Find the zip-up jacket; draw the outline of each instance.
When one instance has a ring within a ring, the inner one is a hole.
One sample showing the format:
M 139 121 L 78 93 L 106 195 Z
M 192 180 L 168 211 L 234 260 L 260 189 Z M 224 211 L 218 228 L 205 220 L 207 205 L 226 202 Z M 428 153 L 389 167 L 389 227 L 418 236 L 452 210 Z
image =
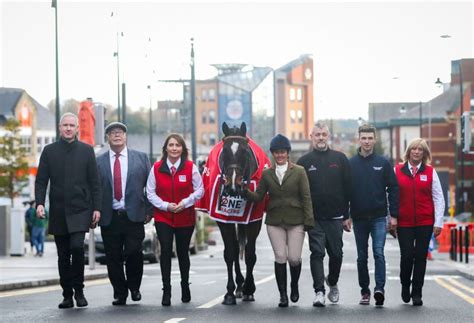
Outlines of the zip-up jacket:
M 349 163 L 347 157 L 341 152 L 332 150 L 328 148 L 326 151 L 313 150 L 302 156 L 296 163 L 304 167 L 309 180 L 313 209 L 314 218 L 322 220 L 343 219 L 347 219 L 350 196 L 350 188 L 351 180 Z
M 435 209 L 433 201 L 432 189 L 433 175 L 433 168 L 425 164 L 421 164 L 420 168 L 413 177 L 408 167 L 408 163 L 396 165 L 395 171 L 399 186 L 400 194 L 400 205 L 398 223 L 398 227 L 432 226 L 435 221 L 434 217 Z
M 350 159 L 352 183 L 350 207 L 350 215 L 352 219 L 370 219 L 387 216 L 387 207 L 389 206 L 390 215 L 393 217 L 398 217 L 399 209 L 399 194 L 398 183 L 393 169 L 388 160 L 381 156 L 373 153 L 366 157 L 362 156 L 360 152 Z
M 156 185 L 156 194 L 164 200 L 174 203 L 178 203 L 183 199 L 189 196 L 193 191 L 192 175 L 193 165 L 192 161 L 186 161 L 181 163 L 174 175 L 172 175 L 167 165 L 166 161 L 160 161 L 154 164 L 154 173 L 156 181 L 160 185 Z M 154 208 L 154 218 L 155 222 L 162 222 L 174 227 L 184 227 L 193 226 L 195 223 L 195 218 L 194 205 L 178 213 L 174 213 Z

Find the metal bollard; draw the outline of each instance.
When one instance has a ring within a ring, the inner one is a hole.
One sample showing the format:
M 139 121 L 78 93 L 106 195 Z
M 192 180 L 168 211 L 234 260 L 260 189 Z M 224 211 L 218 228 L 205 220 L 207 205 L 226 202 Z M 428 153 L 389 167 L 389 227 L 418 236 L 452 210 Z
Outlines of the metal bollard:
M 460 226 L 458 231 L 459 233 L 459 261 L 462 262 L 463 262 L 463 231 L 462 226 Z
M 454 246 L 453 255 L 454 259 L 452 260 L 457 261 L 457 252 L 458 230 L 457 228 L 453 228 L 454 232 L 453 242 Z
M 469 262 L 469 255 L 470 237 L 470 226 L 466 226 L 465 229 L 465 233 L 464 237 L 465 243 L 465 263 L 468 264 Z
M 450 231 L 450 250 L 449 252 L 450 256 L 450 260 L 454 260 L 454 254 L 453 256 L 454 250 L 454 245 L 453 241 L 454 237 L 454 228 L 451 228 Z

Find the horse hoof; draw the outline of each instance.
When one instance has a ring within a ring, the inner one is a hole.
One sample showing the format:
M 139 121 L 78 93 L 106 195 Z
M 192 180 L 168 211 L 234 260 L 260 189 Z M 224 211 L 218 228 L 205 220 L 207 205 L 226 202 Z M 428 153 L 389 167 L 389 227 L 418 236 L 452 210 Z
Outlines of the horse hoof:
M 237 289 L 235 292 L 235 297 L 240 299 L 241 298 L 243 297 L 243 293 L 242 289 Z
M 236 297 L 232 294 L 226 294 L 224 297 L 224 301 L 221 303 L 224 305 L 236 305 Z
M 254 295 L 252 294 L 248 295 L 243 295 L 243 297 L 242 301 L 249 302 L 254 302 L 255 300 Z

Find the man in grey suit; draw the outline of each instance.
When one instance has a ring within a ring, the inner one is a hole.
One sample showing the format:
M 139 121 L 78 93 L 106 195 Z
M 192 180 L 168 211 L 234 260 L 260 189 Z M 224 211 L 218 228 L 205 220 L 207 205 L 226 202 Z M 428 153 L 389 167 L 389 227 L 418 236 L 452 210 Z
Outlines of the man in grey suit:
M 150 162 L 146 154 L 126 148 L 126 136 L 127 128 L 125 124 L 118 122 L 112 122 L 105 128 L 110 150 L 98 157 L 97 162 L 102 188 L 102 216 L 99 223 L 101 230 L 105 249 L 108 273 L 114 292 L 114 298 L 113 305 L 125 305 L 129 289 L 133 301 L 141 300 L 140 288 L 143 272 L 143 261 L 142 244 L 144 237 L 144 223 L 151 220 L 152 209 L 146 197 L 145 189 L 148 175 L 151 167 Z

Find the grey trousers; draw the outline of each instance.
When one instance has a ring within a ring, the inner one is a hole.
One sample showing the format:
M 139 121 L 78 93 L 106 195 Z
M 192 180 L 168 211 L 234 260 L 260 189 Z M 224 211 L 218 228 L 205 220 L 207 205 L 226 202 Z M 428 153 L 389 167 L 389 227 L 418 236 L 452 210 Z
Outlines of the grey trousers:
M 321 292 L 325 293 L 324 281 L 325 280 L 324 269 L 324 263 L 325 251 L 327 251 L 329 258 L 329 268 L 328 281 L 331 286 L 336 285 L 338 281 L 342 263 L 343 255 L 343 239 L 342 241 L 343 230 L 342 219 L 338 219 L 336 220 L 316 220 L 314 228 L 309 231 L 308 230 L 310 251 L 311 251 L 310 262 L 311 271 L 313 279 L 313 287 L 316 293 L 321 291 Z
M 267 231 L 274 253 L 276 263 L 284 264 L 288 261 L 291 266 L 296 266 L 300 264 L 301 260 L 302 248 L 305 234 L 303 225 L 297 225 L 293 226 L 289 225 L 281 225 L 279 226 L 267 225 Z

